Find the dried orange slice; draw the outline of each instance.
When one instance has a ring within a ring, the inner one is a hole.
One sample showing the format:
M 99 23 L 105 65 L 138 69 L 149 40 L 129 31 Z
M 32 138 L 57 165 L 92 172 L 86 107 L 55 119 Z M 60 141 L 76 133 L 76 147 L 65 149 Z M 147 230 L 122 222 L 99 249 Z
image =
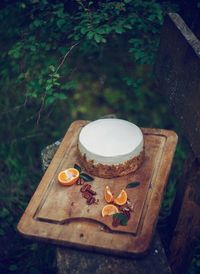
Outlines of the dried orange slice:
M 104 193 L 104 198 L 108 204 L 109 203 L 112 202 L 114 199 L 113 195 L 108 185 L 107 187 L 106 185 Z
M 109 216 L 119 212 L 118 208 L 114 205 L 110 204 L 106 205 L 105 205 L 102 210 L 102 214 L 103 218 L 105 216 Z
M 79 178 L 79 171 L 77 169 L 73 168 L 69 168 L 65 170 L 60 172 L 58 175 L 58 179 L 59 183 L 60 183 L 65 186 L 69 186 L 74 184 Z
M 125 190 L 121 190 L 121 191 L 117 198 L 114 199 L 114 203 L 118 205 L 124 205 L 127 201 L 127 197 L 128 199 L 127 194 Z

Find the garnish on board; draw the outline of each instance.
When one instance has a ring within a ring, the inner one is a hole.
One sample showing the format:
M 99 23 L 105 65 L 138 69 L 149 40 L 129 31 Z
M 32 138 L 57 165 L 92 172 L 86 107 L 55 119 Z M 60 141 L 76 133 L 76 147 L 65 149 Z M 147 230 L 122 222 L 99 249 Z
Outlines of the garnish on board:
M 114 205 L 112 204 L 108 204 L 104 206 L 102 210 L 102 215 L 103 217 L 108 216 L 115 214 L 119 212 L 118 208 Z
M 120 193 L 117 197 L 117 198 L 114 199 L 114 203 L 118 205 L 124 205 L 127 201 L 128 197 L 126 192 L 123 188 Z
M 114 201 L 114 198 L 109 186 L 106 186 L 104 192 L 104 198 L 107 203 L 110 203 Z
M 78 181 L 80 174 L 78 170 L 74 168 L 68 168 L 68 169 L 61 171 L 58 175 L 58 179 L 59 183 L 63 185 L 64 186 L 70 186 L 74 184 Z
M 132 206 L 131 202 L 128 200 L 128 196 L 125 190 L 123 188 L 121 191 L 119 195 L 115 198 L 114 197 L 109 186 L 106 186 L 104 192 L 104 198 L 105 200 L 108 204 L 103 207 L 102 212 L 102 216 L 108 216 L 112 215 L 113 219 L 112 224 L 113 227 L 116 227 L 120 225 L 125 226 L 128 224 L 128 220 L 129 220 L 131 216 Z
M 113 195 L 109 186 L 106 186 L 104 192 L 104 198 L 107 203 L 113 203 L 117 205 L 124 205 L 127 201 L 127 197 L 128 199 L 126 191 L 124 189 L 122 190 L 121 191 L 119 195 L 115 198 Z
M 127 188 L 132 188 L 136 187 L 140 185 L 140 182 L 133 182 L 129 183 L 126 187 Z
M 94 178 L 87 174 L 83 172 L 82 171 L 81 167 L 79 165 L 75 164 L 74 167 L 74 168 L 78 170 L 80 174 L 80 179 L 81 177 L 84 181 L 89 182 L 90 182 L 94 180 Z
M 89 182 L 93 181 L 95 179 L 89 175 L 85 173 L 82 173 L 81 171 L 80 175 L 80 179 L 81 177 L 84 181 Z
M 132 205 L 128 199 L 126 204 L 122 206 L 118 206 L 119 213 L 113 215 L 113 220 L 112 225 L 115 227 L 119 226 L 117 225 L 127 226 L 129 220 L 131 216 L 131 212 L 133 211 L 132 209 Z
M 98 203 L 98 198 L 97 200 L 94 196 L 97 194 L 96 192 L 92 190 L 91 185 L 84 182 L 90 182 L 94 180 L 94 178 L 87 174 L 82 172 L 82 170 L 80 166 L 76 164 L 75 163 L 73 168 L 71 167 L 65 170 L 61 171 L 58 175 L 58 182 L 64 186 L 70 186 L 76 183 L 77 185 L 81 185 L 80 191 L 82 194 L 83 198 L 85 198 L 88 205 L 95 204 L 93 203 Z
M 86 203 L 89 205 L 96 203 L 98 203 L 98 198 L 97 200 L 94 196 L 97 194 L 96 192 L 92 190 L 92 188 L 90 184 L 84 182 L 90 182 L 94 180 L 94 178 L 87 174 L 82 172 L 82 170 L 80 166 L 76 164 L 75 163 L 74 168 L 78 170 L 80 174 L 79 177 L 78 182 L 77 180 L 77 185 L 82 185 L 81 189 L 80 187 L 80 192 L 82 193 L 82 197 L 86 199 Z
M 112 225 L 115 226 L 121 225 L 123 226 L 127 226 L 128 220 L 129 219 L 128 216 L 123 213 L 117 213 L 113 214 L 113 220 Z
M 78 170 L 79 172 L 80 174 L 82 170 L 80 166 L 76 164 L 74 164 L 74 168 Z
M 83 199 L 84 197 L 87 201 L 87 204 L 90 205 L 98 202 L 94 196 L 97 194 L 95 191 L 93 191 L 90 184 L 84 184 L 80 189 L 81 194 L 82 192 Z

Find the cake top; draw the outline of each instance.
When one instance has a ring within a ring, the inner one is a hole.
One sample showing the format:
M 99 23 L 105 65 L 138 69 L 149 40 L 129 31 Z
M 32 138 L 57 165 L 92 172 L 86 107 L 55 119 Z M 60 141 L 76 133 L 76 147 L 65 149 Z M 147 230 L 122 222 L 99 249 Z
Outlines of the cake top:
M 143 144 L 143 136 L 141 130 L 134 124 L 125 120 L 119 119 L 100 119 L 87 124 L 81 131 L 79 137 L 79 147 L 82 152 L 86 151 L 92 155 L 100 156 L 104 158 L 111 157 L 113 158 L 119 156 L 128 155 L 133 156 L 134 151 L 137 155 L 137 149 L 139 153 Z

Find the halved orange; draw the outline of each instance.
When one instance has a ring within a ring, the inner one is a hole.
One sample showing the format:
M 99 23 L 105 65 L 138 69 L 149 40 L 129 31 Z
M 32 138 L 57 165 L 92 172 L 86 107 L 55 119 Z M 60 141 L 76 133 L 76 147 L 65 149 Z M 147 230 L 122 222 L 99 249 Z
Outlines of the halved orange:
M 110 186 L 106 186 L 104 192 L 104 197 L 107 203 L 109 203 L 113 201 L 114 199 L 113 195 L 109 187 Z
M 79 178 L 79 171 L 77 169 L 73 168 L 68 168 L 68 169 L 61 171 L 58 175 L 58 179 L 59 183 L 60 183 L 65 186 L 69 186 L 75 184 L 76 182 Z
M 121 191 L 117 198 L 114 199 L 114 203 L 118 205 L 124 205 L 127 201 L 127 197 L 128 199 L 127 194 L 125 190 L 121 190 Z
M 109 216 L 119 212 L 118 208 L 114 205 L 112 204 L 107 204 L 109 205 L 105 205 L 102 210 L 102 214 L 103 218 L 105 216 Z

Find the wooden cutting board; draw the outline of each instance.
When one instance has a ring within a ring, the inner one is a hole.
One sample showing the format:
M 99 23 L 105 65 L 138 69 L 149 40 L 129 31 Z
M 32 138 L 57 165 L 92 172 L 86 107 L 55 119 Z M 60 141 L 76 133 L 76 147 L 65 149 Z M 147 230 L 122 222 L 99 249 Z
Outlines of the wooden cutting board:
M 77 146 L 78 136 L 81 129 L 88 122 L 84 121 L 75 121 L 70 127 L 52 161 L 42 179 L 18 225 L 18 230 L 24 235 L 33 238 L 44 239 L 54 243 L 72 246 L 124 255 L 130 254 L 139 255 L 144 254 L 149 247 L 152 238 L 162 199 L 164 189 L 170 169 L 177 141 L 177 135 L 171 131 L 155 129 L 142 129 L 144 135 L 145 147 L 145 158 L 141 167 L 134 173 L 125 176 L 112 179 L 106 179 L 95 177 L 92 183 L 92 189 L 97 192 L 98 204 L 87 205 L 85 200 L 82 196 L 80 190 L 80 186 L 76 185 L 65 187 L 61 186 L 57 181 L 57 176 L 60 171 L 79 163 L 77 155 Z M 134 206 L 134 210 L 132 214 L 127 226 L 112 227 L 112 217 L 108 216 L 103 218 L 101 215 L 101 210 L 106 203 L 103 197 L 103 193 L 106 185 L 109 185 L 112 191 L 115 195 L 119 194 L 121 189 L 125 189 L 127 184 L 136 181 L 141 183 L 135 188 L 126 189 L 129 199 Z

